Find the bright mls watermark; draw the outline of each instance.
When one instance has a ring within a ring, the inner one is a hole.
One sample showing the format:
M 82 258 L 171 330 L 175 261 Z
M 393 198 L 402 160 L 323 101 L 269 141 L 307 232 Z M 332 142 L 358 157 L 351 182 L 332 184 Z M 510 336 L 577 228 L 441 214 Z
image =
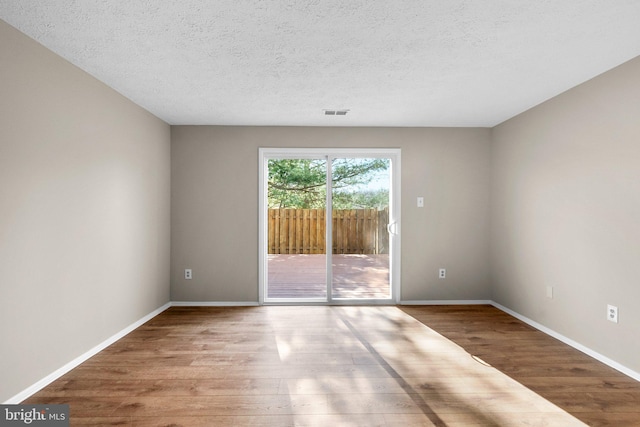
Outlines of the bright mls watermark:
M 37 405 L 19 404 L 17 405 L 0 405 L 0 427 L 9 426 L 26 426 L 24 425 L 43 427 L 58 427 L 69 426 L 69 405 L 65 404 L 53 405 Z

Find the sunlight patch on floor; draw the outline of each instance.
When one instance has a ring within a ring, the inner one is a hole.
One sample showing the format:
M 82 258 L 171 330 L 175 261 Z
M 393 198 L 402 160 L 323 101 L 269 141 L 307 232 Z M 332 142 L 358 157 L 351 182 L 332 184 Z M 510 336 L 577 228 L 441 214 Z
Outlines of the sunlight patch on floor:
M 281 383 L 280 392 L 305 405 L 326 403 L 326 414 L 337 417 L 339 425 L 359 425 L 359 416 L 380 414 L 384 419 L 380 425 L 505 426 L 584 426 L 585 424 L 475 356 L 468 353 L 461 347 L 394 307 L 279 307 L 285 311 L 288 322 L 279 322 L 277 313 L 273 313 L 273 324 L 278 350 L 283 364 L 309 367 L 309 375 L 302 378 L 288 378 Z M 305 414 L 296 411 L 295 425 L 316 425 Z M 300 324 L 290 323 L 292 312 L 299 312 Z M 398 418 L 389 418 L 392 413 L 398 413 Z

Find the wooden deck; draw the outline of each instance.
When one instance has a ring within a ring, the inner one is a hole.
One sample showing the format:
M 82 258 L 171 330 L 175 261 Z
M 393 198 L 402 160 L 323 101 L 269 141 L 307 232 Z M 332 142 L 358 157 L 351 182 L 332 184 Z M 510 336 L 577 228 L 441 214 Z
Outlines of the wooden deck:
M 385 254 L 368 255 L 354 254 L 346 255 L 333 255 L 332 261 L 333 279 L 333 290 L 332 299 L 390 299 L 389 262 L 389 256 Z M 268 298 L 326 298 L 326 255 L 310 255 L 268 255 Z

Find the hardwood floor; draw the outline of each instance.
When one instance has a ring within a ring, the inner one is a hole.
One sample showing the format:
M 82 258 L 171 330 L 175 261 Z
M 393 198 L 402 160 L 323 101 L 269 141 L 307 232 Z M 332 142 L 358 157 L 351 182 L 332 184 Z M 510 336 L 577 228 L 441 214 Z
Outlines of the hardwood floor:
M 392 307 L 269 307 L 200 308 L 172 307 L 28 399 L 24 403 L 70 403 L 71 425 L 198 426 L 465 426 L 640 426 L 640 384 L 489 306 Z

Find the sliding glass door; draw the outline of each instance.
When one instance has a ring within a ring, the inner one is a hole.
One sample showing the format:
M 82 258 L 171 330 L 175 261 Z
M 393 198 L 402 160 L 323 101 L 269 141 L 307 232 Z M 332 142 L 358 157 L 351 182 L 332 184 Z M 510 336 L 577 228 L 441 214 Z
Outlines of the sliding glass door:
M 332 236 L 331 277 L 331 295 L 333 300 L 363 299 L 386 300 L 392 298 L 389 256 L 389 213 L 391 189 L 390 169 L 391 163 L 390 158 L 370 158 L 338 157 L 331 160 L 331 201 L 332 205 L 331 232 Z
M 299 158 L 284 157 L 267 159 L 267 193 L 266 208 L 262 210 L 266 217 L 267 239 L 266 267 L 266 298 L 270 300 L 290 300 L 327 301 L 327 264 L 326 217 L 327 195 L 326 188 L 327 160 L 323 158 Z
M 400 150 L 374 150 L 260 149 L 260 302 L 265 303 L 310 303 L 397 302 L 399 298 L 399 180 Z

